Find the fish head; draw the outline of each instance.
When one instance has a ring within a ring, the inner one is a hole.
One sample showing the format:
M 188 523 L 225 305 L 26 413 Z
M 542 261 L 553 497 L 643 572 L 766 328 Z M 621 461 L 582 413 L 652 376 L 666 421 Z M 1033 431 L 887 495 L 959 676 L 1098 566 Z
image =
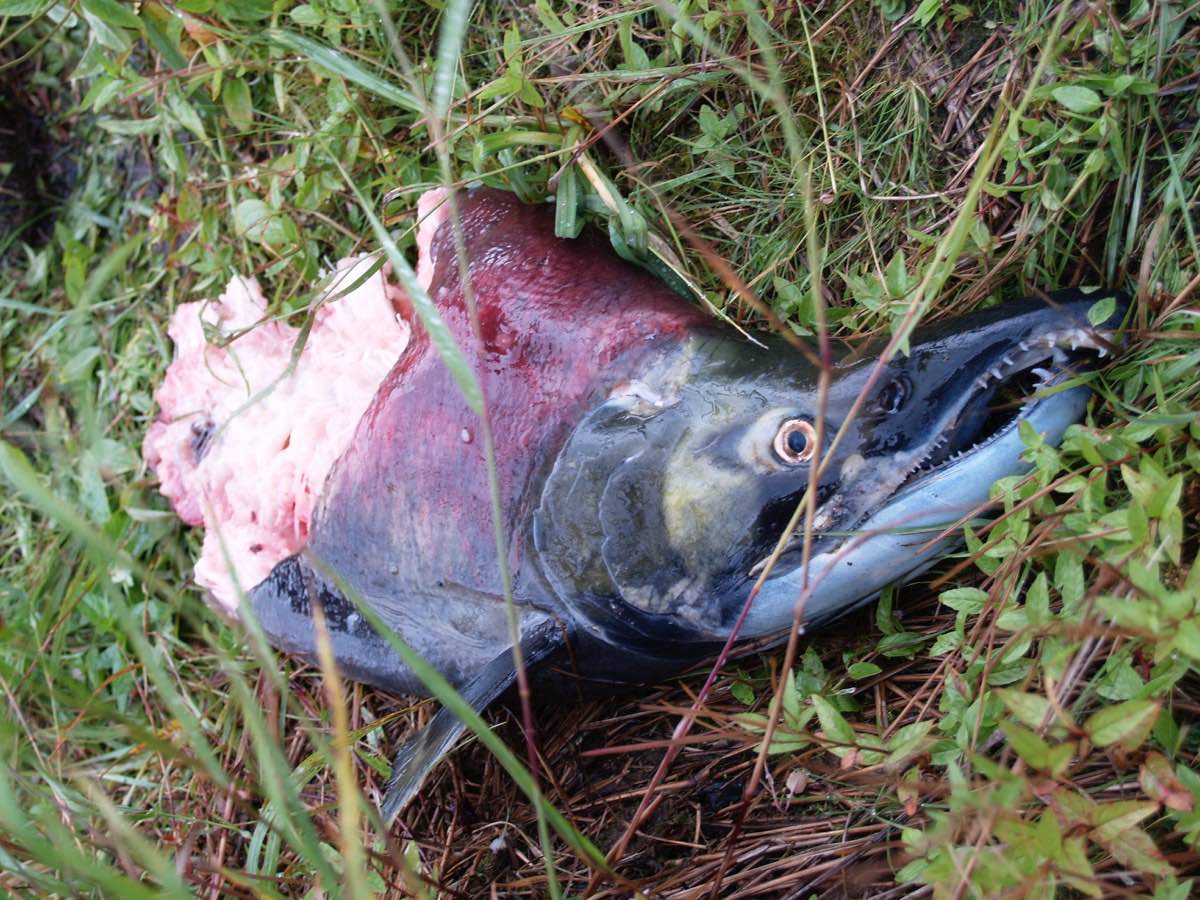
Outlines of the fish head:
M 618 389 L 580 422 L 553 464 L 535 520 L 534 539 L 541 568 L 580 626 L 609 644 L 655 653 L 666 644 L 721 641 L 734 629 L 763 570 L 770 568 L 740 625 L 741 637 L 766 637 L 786 631 L 797 617 L 805 628 L 820 624 L 872 598 L 885 586 L 931 565 L 962 531 L 954 524 L 985 506 L 994 481 L 1028 470 L 1019 424 L 1026 422 L 1052 444 L 1083 416 L 1090 391 L 1075 378 L 1111 346 L 1104 330 L 1088 323 L 1088 310 L 1104 296 L 1065 291 L 1046 301 L 1025 299 L 915 331 L 908 351 L 881 363 L 876 354 L 863 354 L 834 366 L 822 391 L 818 369 L 782 342 L 760 349 L 724 333 L 697 331 L 688 342 Z M 780 541 L 811 488 L 814 497 L 806 552 L 804 515 L 789 540 Z

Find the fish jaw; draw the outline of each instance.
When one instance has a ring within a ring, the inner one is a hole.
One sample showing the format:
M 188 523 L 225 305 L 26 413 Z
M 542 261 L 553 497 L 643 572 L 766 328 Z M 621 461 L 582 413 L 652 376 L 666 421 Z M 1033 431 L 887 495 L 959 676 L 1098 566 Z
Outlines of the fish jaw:
M 742 632 L 748 638 L 783 631 L 796 617 L 807 631 L 849 612 L 873 599 L 884 586 L 905 581 L 926 570 L 961 541 L 960 519 L 988 505 L 991 486 L 1000 479 L 1029 471 L 1030 465 L 1021 458 L 1026 448 L 1016 421 L 992 441 L 900 491 L 884 508 L 869 516 L 852 534 L 810 560 L 808 567 L 799 566 L 766 581 L 748 613 Z M 1083 418 L 1091 391 L 1085 387 L 1074 387 L 1035 402 L 1021 417 L 1050 445 L 1060 442 L 1068 427 Z
M 916 390 L 926 401 L 916 413 L 883 429 L 889 437 L 908 427 L 916 436 L 890 459 L 869 456 L 866 463 L 852 455 L 854 472 L 820 508 L 814 522 L 815 550 L 807 567 L 799 564 L 801 537 L 794 535 L 779 573 L 768 578 L 753 602 L 741 632 L 748 638 L 784 631 L 797 619 L 805 629 L 816 627 L 874 598 L 883 587 L 923 572 L 961 540 L 960 521 L 987 512 L 992 486 L 1001 479 L 1030 471 L 1021 425 L 1026 425 L 1048 444 L 1058 445 L 1069 427 L 1083 419 L 1091 393 L 1087 385 L 1062 386 L 1111 349 L 1111 331 L 1124 315 L 1126 301 L 1118 301 L 1118 312 L 1098 328 L 1087 324 L 1087 309 L 1107 295 L 1064 292 L 1053 296 L 1051 306 L 1027 300 L 931 329 L 914 339 L 911 356 L 890 365 L 886 378 L 913 378 L 920 372 L 932 381 Z M 1013 391 L 1021 408 L 998 421 L 986 411 L 989 398 L 1032 372 L 1038 382 L 1023 394 Z M 869 427 L 860 427 L 856 436 L 859 441 L 879 438 Z

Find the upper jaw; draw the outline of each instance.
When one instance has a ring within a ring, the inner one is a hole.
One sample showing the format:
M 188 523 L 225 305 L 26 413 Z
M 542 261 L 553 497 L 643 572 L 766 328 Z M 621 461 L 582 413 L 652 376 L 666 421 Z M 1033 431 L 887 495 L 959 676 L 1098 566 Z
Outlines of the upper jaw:
M 1114 332 L 1082 325 L 1079 320 L 1065 317 L 1047 327 L 1022 329 L 1002 347 L 976 363 L 978 373 L 945 407 L 941 414 L 922 425 L 931 434 L 926 441 L 887 460 L 858 466 L 858 476 L 845 479 L 818 509 L 810 527 L 813 537 L 810 553 L 816 555 L 840 544 L 868 520 L 900 499 L 920 491 L 924 481 L 936 474 L 940 475 L 986 450 L 1029 418 L 1037 406 L 1051 401 L 1047 393 L 1090 368 L 1095 360 L 1108 356 L 1114 350 Z M 802 524 L 788 540 L 776 570 L 781 575 L 800 565 L 805 530 Z M 765 566 L 766 556 L 749 571 L 756 577 Z M 1009 475 L 1021 471 L 1024 466 L 1014 457 Z M 841 466 L 852 452 L 848 450 L 833 463 Z M 1006 401 L 992 409 L 996 397 Z
M 975 379 L 961 397 L 952 415 L 945 417 L 943 428 L 927 445 L 919 460 L 896 487 L 896 492 L 917 487 L 923 477 L 936 470 L 952 465 L 969 454 L 983 452 L 1001 436 L 1014 429 L 1058 386 L 1092 369 L 1096 361 L 1109 355 L 1113 347 L 1110 333 L 1072 325 L 1021 339 Z

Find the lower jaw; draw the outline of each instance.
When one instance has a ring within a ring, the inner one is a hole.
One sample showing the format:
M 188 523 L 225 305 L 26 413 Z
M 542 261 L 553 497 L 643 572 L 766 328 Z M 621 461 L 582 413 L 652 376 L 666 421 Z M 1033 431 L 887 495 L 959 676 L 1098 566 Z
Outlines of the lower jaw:
M 869 514 L 853 535 L 824 551 L 813 554 L 806 572 L 800 566 L 765 582 L 748 615 L 741 636 L 758 637 L 789 629 L 797 603 L 803 597 L 802 625 L 808 630 L 845 614 L 874 598 L 883 587 L 924 571 L 961 539 L 958 521 L 987 505 L 992 485 L 1001 478 L 1023 474 L 1031 467 L 1020 458 L 1025 448 L 1017 421 L 979 448 L 901 488 L 879 511 Z M 1082 419 L 1091 390 L 1078 386 L 1034 402 L 1021 417 L 1049 444 L 1059 444 L 1068 427 Z

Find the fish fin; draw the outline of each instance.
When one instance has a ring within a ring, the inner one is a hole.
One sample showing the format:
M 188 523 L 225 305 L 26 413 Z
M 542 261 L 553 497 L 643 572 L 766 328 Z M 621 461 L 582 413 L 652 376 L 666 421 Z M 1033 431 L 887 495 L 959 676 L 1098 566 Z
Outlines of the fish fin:
M 380 813 L 385 826 L 389 826 L 395 818 L 416 795 L 437 763 L 450 751 L 466 729 L 466 724 L 447 708 L 442 707 L 425 728 L 405 741 L 395 757 L 380 807 Z M 516 672 L 511 648 L 508 648 L 484 667 L 478 675 L 459 690 L 461 697 L 475 710 L 481 712 L 516 682 Z M 521 641 L 522 657 L 527 668 L 537 664 L 563 644 L 557 625 L 551 623 L 549 627 L 539 629 Z

